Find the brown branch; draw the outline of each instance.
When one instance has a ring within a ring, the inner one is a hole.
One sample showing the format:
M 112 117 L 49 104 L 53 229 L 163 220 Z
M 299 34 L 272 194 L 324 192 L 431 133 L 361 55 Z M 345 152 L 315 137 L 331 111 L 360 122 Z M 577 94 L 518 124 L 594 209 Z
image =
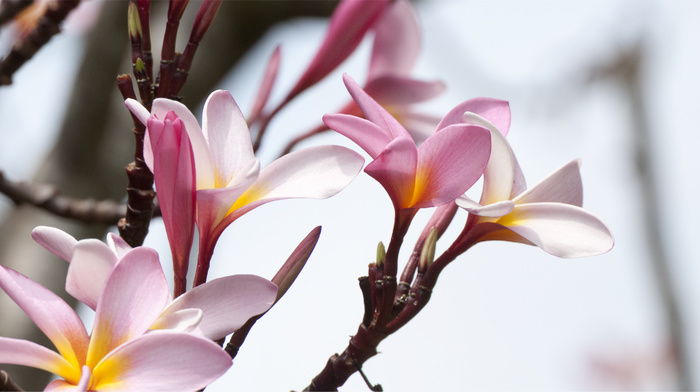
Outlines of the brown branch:
M 78 199 L 62 196 L 56 187 L 45 184 L 34 184 L 8 180 L 0 170 L 0 192 L 12 200 L 16 205 L 29 204 L 45 210 L 59 216 L 73 219 L 87 223 L 97 223 L 109 225 L 115 225 L 124 215 L 127 205 L 110 200 Z
M 28 36 L 21 41 L 15 44 L 8 56 L 0 62 L 0 85 L 8 85 L 12 84 L 12 75 L 55 35 L 60 32 L 60 25 L 69 13 L 79 5 L 80 0 L 59 0 L 49 4 L 45 13 L 39 20 L 36 27 L 32 30 Z

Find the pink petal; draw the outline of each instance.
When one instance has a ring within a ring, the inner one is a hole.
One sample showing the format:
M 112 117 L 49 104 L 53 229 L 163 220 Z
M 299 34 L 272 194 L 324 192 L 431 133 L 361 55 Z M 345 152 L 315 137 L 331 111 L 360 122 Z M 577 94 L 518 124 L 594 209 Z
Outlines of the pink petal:
M 497 222 L 523 237 L 552 255 L 564 258 L 570 258 L 592 256 L 607 252 L 613 247 L 614 242 L 611 232 L 600 219 L 591 213 L 579 207 L 561 203 L 534 203 L 522 205 L 516 205 L 512 213 L 498 220 Z
M 255 158 L 252 147 L 250 134 L 245 119 L 229 91 L 219 90 L 211 93 L 205 104 L 203 114 L 203 128 L 204 136 L 207 141 L 215 171 L 215 188 L 225 187 L 238 172 L 245 169 Z
M 183 122 L 178 118 L 171 122 L 166 117 L 164 131 L 154 148 L 154 166 L 153 170 L 156 189 L 166 231 L 172 253 L 176 280 L 184 282 L 184 278 L 187 273 L 189 256 L 194 236 L 196 179 L 193 154 Z
M 566 164 L 537 184 L 514 199 L 517 204 L 523 204 L 539 202 L 558 202 L 582 207 L 583 201 L 583 190 L 579 167 L 581 163 L 579 159 L 575 159 Z
M 440 205 L 454 200 L 465 192 L 480 178 L 489 159 L 490 153 L 490 132 L 484 128 L 470 125 L 459 124 L 450 126 L 437 132 L 425 141 L 418 150 L 418 164 L 415 189 L 410 205 L 420 208 Z
M 22 365 L 44 370 L 70 380 L 74 382 L 78 381 L 80 374 L 76 371 L 76 367 L 59 354 L 33 342 L 24 340 L 0 337 L 0 363 L 7 364 Z
M 421 47 L 421 33 L 416 14 L 412 5 L 406 1 L 396 1 L 384 12 L 374 27 L 375 35 L 369 71 L 368 80 L 372 80 L 381 75 L 389 74 L 406 75 L 411 71 L 418 57 Z
M 54 293 L 23 275 L 11 269 L 0 266 L 0 286 L 8 295 L 46 335 L 52 342 L 62 356 L 75 366 L 85 361 L 89 337 L 82 322 L 73 309 Z
M 418 152 L 413 140 L 408 137 L 401 137 L 393 140 L 380 155 L 367 165 L 365 172 L 379 182 L 385 189 L 397 209 L 404 208 L 409 208 L 413 206 L 412 202 L 416 178 L 416 173 L 418 161 Z
M 119 236 L 113 233 L 109 233 L 107 236 L 107 244 L 117 256 L 118 259 L 120 259 L 127 253 L 133 249 L 126 241 Z
M 117 257 L 113 251 L 105 244 L 100 241 L 92 239 L 87 239 L 79 242 L 75 249 L 75 252 L 67 273 L 66 282 L 66 291 L 72 296 L 92 309 L 96 309 L 99 298 L 104 288 L 105 283 L 109 275 L 118 261 Z
M 510 213 L 511 213 L 515 205 L 514 201 L 508 200 L 497 202 L 483 206 L 463 195 L 456 199 L 456 203 L 471 214 L 486 217 L 501 217 Z
M 156 116 L 159 120 L 164 120 L 168 112 L 172 111 L 183 121 L 189 137 L 195 159 L 195 164 L 197 171 L 197 188 L 208 188 L 213 187 L 214 181 L 214 168 L 207 143 L 197 120 L 188 108 L 180 102 L 162 98 L 157 98 L 153 102 L 151 114 Z M 144 146 L 144 157 L 146 154 Z
M 225 373 L 232 364 L 230 356 L 218 345 L 210 340 L 189 334 L 167 331 L 153 331 L 118 347 L 107 355 L 93 370 L 93 389 L 102 391 L 147 390 L 160 391 L 193 391 L 202 389 Z
M 162 315 L 150 326 L 150 330 L 155 330 L 164 329 L 181 332 L 188 333 L 196 329 L 201 321 L 203 313 L 201 309 L 196 309 L 190 308 L 173 311 L 169 311 L 167 307 Z
M 74 248 L 78 241 L 73 237 L 67 233 L 57 228 L 44 226 L 38 226 L 31 233 L 32 238 L 39 244 L 50 252 L 66 261 L 70 261 L 72 257 Z
M 386 107 L 397 105 L 408 105 L 423 102 L 433 98 L 443 93 L 446 87 L 444 83 L 440 81 L 423 81 L 401 76 L 387 75 L 370 80 L 364 89 L 372 98 Z
M 134 116 L 136 116 L 143 125 L 147 125 L 147 121 L 151 115 L 150 113 L 141 103 L 134 99 L 129 98 L 125 100 L 125 104 L 130 111 L 131 111 Z
M 55 380 L 49 383 L 43 392 L 63 391 L 78 392 L 87 392 L 90 385 L 92 374 L 89 367 L 85 366 L 82 366 L 82 372 L 79 380 L 77 384 L 68 382 L 64 380 Z
M 355 49 L 359 44 L 367 31 L 373 26 L 377 19 L 388 5 L 390 0 L 344 0 L 338 4 L 331 18 L 328 31 L 321 46 L 306 71 L 288 95 L 289 100 L 322 79 L 345 60 Z
M 163 273 L 156 250 L 144 247 L 138 247 L 126 255 L 114 268 L 105 283 L 103 291 L 98 303 L 95 317 L 95 321 L 89 347 L 87 365 L 93 368 L 105 355 L 118 346 L 145 333 L 160 315 L 169 300 L 169 291 L 167 281 Z
M 484 181 L 480 203 L 482 205 L 486 205 L 506 200 L 510 200 L 516 180 L 516 166 L 521 177 L 522 175 L 516 165 L 515 158 L 508 142 L 495 126 L 482 117 L 472 113 L 466 113 L 463 118 L 466 123 L 478 125 L 489 130 L 491 135 L 491 155 L 484 173 Z
M 401 124 L 405 127 L 415 142 L 418 147 L 429 137 L 435 132 L 437 124 L 439 123 L 441 119 L 435 115 L 414 112 L 411 107 L 402 107 L 398 108 L 394 108 L 393 112 L 396 117 L 400 119 Z
M 295 151 L 276 160 L 262 170 L 258 179 L 236 202 L 231 208 L 231 214 L 226 220 L 235 219 L 251 209 L 273 200 L 292 198 L 306 198 L 323 199 L 334 195 L 346 187 L 357 175 L 364 164 L 364 158 L 355 152 L 347 148 L 339 146 L 329 145 L 325 146 L 317 146 Z
M 367 119 L 378 126 L 385 133 L 392 139 L 409 136 L 408 132 L 404 129 L 402 125 L 378 103 L 369 95 L 348 75 L 344 73 L 343 80 L 349 92 L 353 99 L 360 108 Z
M 235 331 L 246 322 L 249 318 L 267 311 L 277 298 L 277 286 L 265 279 L 254 275 L 233 275 L 215 279 L 192 289 L 174 300 L 162 314 L 166 316 L 180 310 L 190 308 L 202 310 L 202 318 L 198 326 L 205 337 L 214 340 L 218 340 Z
M 368 153 L 372 158 L 376 158 L 391 141 L 391 137 L 375 124 L 363 118 L 345 114 L 327 114 L 323 116 L 323 120 L 326 126 L 347 137 Z
M 489 98 L 473 98 L 458 105 L 445 115 L 442 121 L 438 126 L 438 130 L 450 125 L 462 122 L 462 117 L 466 112 L 470 112 L 482 117 L 495 126 L 503 136 L 507 135 L 510 126 L 511 118 L 509 105 L 507 101 Z

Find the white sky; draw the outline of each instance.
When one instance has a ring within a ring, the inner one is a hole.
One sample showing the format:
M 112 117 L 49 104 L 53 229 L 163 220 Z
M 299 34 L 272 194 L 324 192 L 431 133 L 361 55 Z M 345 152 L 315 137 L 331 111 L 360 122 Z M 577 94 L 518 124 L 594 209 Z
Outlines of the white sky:
M 666 336 L 647 260 L 638 184 L 632 159 L 633 132 L 625 97 L 614 84 L 584 84 L 587 70 L 643 37 L 648 51 L 643 89 L 654 132 L 654 151 L 664 204 L 663 227 L 691 331 L 698 330 L 698 315 L 693 302 L 700 273 L 692 246 L 700 213 L 692 205 L 699 194 L 697 176 L 697 126 L 692 126 L 699 102 L 700 2 L 515 1 L 485 2 L 433 0 L 420 3 L 419 12 L 425 35 L 423 55 L 414 75 L 427 79 L 442 78 L 450 91 L 425 108 L 442 115 L 457 103 L 480 95 L 510 100 L 513 116 L 509 139 L 530 185 L 573 158 L 581 158 L 586 208 L 601 216 L 615 234 L 616 247 L 604 256 L 562 261 L 536 248 L 506 243 L 481 243 L 445 270 L 426 309 L 402 330 L 379 345 L 380 354 L 364 364 L 369 379 L 389 390 L 565 390 L 624 389 L 632 385 L 602 380 L 587 366 L 593 356 L 633 362 L 644 377 L 636 386 L 643 390 L 666 387 L 663 371 L 650 364 L 663 348 Z M 256 325 L 229 373 L 206 390 L 301 390 L 323 367 L 331 354 L 343 350 L 362 317 L 361 295 L 356 283 L 374 257 L 377 241 L 388 241 L 392 222 L 391 203 L 382 188 L 364 173 L 342 193 L 326 201 L 281 201 L 266 205 L 241 218 L 224 233 L 216 250 L 210 277 L 239 273 L 257 273 L 270 279 L 298 242 L 316 225 L 324 225 L 321 239 L 305 270 L 285 298 Z M 260 77 L 260 67 L 276 44 L 283 43 L 282 78 L 276 92 L 278 99 L 301 73 L 325 30 L 325 22 L 295 21 L 272 31 L 220 87 L 230 89 L 245 113 Z M 15 177 L 29 177 L 37 159 L 25 151 L 45 152 L 31 130 L 58 123 L 61 110 L 51 94 L 28 97 L 0 90 L 1 139 L 16 135 L 18 142 L 0 144 L 0 168 Z M 264 166 L 272 160 L 284 141 L 316 124 L 323 113 L 332 112 L 349 98 L 339 77 L 342 72 L 364 81 L 369 46 L 365 44 L 360 52 L 319 87 L 283 112 L 273 123 L 261 159 Z M 170 256 L 160 221 L 155 223 L 146 244 L 156 247 L 165 261 Z M 430 213 L 420 215 L 404 246 L 409 249 Z M 437 249 L 445 249 L 465 219 L 462 213 Z M 309 142 L 353 145 L 340 136 L 328 134 Z M 367 390 L 358 374 L 342 390 Z M 27 106 L 42 111 L 42 115 L 10 116 Z M 64 50 L 75 43 L 68 37 L 53 44 Z M 700 339 L 692 335 L 691 348 L 696 357 L 700 349 Z M 55 61 L 56 72 L 71 65 Z

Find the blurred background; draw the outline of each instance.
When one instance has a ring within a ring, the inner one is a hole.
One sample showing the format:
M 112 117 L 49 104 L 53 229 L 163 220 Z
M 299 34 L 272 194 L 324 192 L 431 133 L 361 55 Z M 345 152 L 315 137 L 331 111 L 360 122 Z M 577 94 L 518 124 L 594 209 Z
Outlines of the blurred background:
M 404 328 L 381 343 L 378 354 L 363 366 L 368 378 L 388 390 L 647 390 L 698 389 L 700 313 L 696 305 L 700 270 L 694 246 L 699 210 L 692 207 L 700 194 L 695 168 L 699 165 L 697 126 L 692 125 L 700 106 L 699 3 L 691 1 L 497 1 L 432 0 L 415 2 L 423 32 L 423 50 L 413 77 L 444 80 L 448 92 L 422 106 L 422 110 L 440 117 L 463 100 L 484 95 L 510 101 L 513 118 L 508 138 L 530 186 L 573 158 L 583 159 L 584 207 L 601 217 L 616 237 L 615 248 L 603 256 L 570 260 L 558 259 L 534 247 L 500 242 L 480 243 L 444 270 L 428 306 Z M 270 279 L 301 239 L 318 224 L 324 226 L 321 238 L 305 269 L 289 292 L 252 330 L 229 372 L 206 390 L 301 390 L 322 369 L 331 354 L 342 351 L 362 318 L 362 297 L 356 281 L 374 258 L 377 241 L 389 241 L 393 216 L 390 200 L 376 182 L 363 173 L 344 191 L 327 201 L 289 200 L 267 204 L 244 216 L 226 230 L 214 254 L 210 278 L 239 273 L 255 273 Z M 115 83 L 116 74 L 131 71 L 126 24 L 126 2 L 87 0 L 76 12 L 83 12 L 14 76 L 12 85 L 0 88 L 0 169 L 6 178 L 55 185 L 64 195 L 122 200 L 126 183 L 123 167 L 133 159 L 132 123 Z M 276 45 L 282 44 L 281 71 L 271 101 L 280 101 L 309 63 L 322 39 L 335 2 L 225 1 L 214 24 L 202 43 L 181 96 L 198 117 L 203 99 L 216 88 L 229 89 L 245 114 L 250 111 L 267 59 Z M 0 199 L 0 261 L 59 293 L 63 286 L 66 265 L 30 240 L 31 229 L 39 224 L 60 227 L 78 238 L 103 237 L 115 227 L 79 224 L 24 205 L 17 207 L 4 195 Z M 320 84 L 303 94 L 274 119 L 258 155 L 263 166 L 274 160 L 292 137 L 319 124 L 322 114 L 337 111 L 349 98 L 340 78 L 345 71 L 358 81 L 365 79 L 371 43 L 367 38 L 355 54 Z M 0 335 L 46 342 L 24 314 L 4 294 L 0 298 Z M 158 250 L 167 270 L 169 253 L 162 222 L 155 218 L 145 244 Z M 49 380 L 20 367 L 2 366 L 25 389 L 43 388 Z M 161 38 L 167 2 L 155 2 L 151 18 L 153 45 Z M 358 149 L 341 136 L 329 133 L 306 140 L 299 148 L 316 144 L 339 144 Z M 178 50 L 182 50 L 199 3 L 192 1 L 183 19 Z M 404 245 L 407 256 L 431 211 L 421 211 Z M 459 232 L 467 215 L 460 212 L 437 248 L 440 253 Z M 341 390 L 368 390 L 360 376 L 354 374 Z M 0 40 L 6 52 L 12 44 L 12 31 L 4 30 Z

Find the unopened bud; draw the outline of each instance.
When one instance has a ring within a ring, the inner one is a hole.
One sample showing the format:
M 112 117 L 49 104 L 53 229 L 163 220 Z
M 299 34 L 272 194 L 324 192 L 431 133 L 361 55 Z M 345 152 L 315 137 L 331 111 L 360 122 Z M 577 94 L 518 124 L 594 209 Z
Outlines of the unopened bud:
M 378 244 L 377 248 L 376 263 L 378 267 L 383 265 L 386 257 L 386 250 L 384 244 L 380 241 Z
M 435 256 L 436 244 L 438 236 L 437 230 L 434 226 L 430 232 L 430 233 L 426 239 L 421 252 L 419 263 L 419 267 L 421 270 L 425 270 L 431 265 L 434 260 Z
M 145 72 L 146 70 L 145 64 L 141 58 L 138 58 L 136 61 L 136 68 L 135 66 L 136 71 L 141 72 Z
M 128 29 L 130 37 L 132 41 L 141 41 L 143 33 L 138 10 L 136 3 L 130 2 L 128 8 Z

